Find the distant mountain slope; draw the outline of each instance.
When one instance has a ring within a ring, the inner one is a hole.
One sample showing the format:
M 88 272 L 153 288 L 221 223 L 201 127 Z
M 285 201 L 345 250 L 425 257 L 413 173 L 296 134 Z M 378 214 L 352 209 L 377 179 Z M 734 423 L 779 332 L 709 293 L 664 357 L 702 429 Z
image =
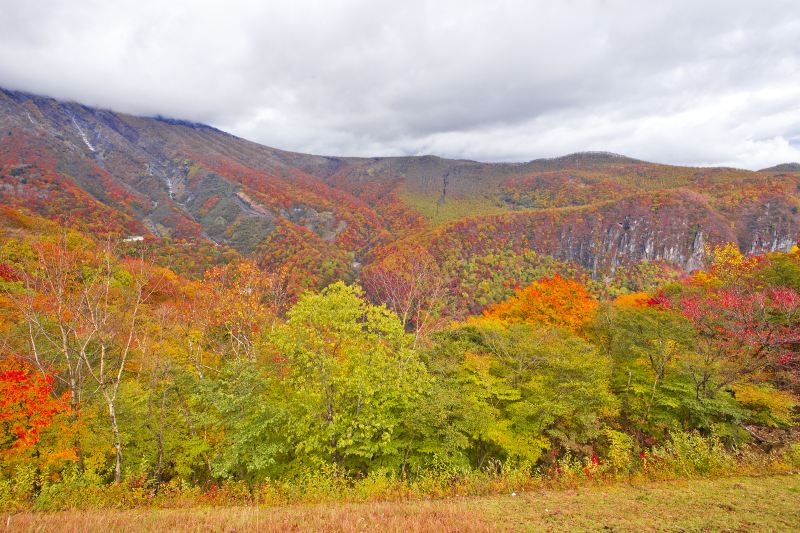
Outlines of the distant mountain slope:
M 14 91 L 0 90 L 0 198 L 4 204 L 99 233 L 144 235 L 153 242 L 257 257 L 265 268 L 289 263 L 313 285 L 337 278 L 354 279 L 364 266 L 412 244 L 427 248 L 441 265 L 532 250 L 574 265 L 597 277 L 644 260 L 668 262 L 682 268 L 697 268 L 706 244 L 732 240 L 749 253 L 789 249 L 800 235 L 800 176 L 793 163 L 758 172 L 723 168 L 690 168 L 655 164 L 607 153 L 589 152 L 522 163 L 485 163 L 428 156 L 377 158 L 324 157 L 283 151 L 252 143 L 205 125 L 172 119 L 136 117 Z
M 346 275 L 352 261 L 377 243 L 390 237 L 372 207 L 348 193 L 331 187 L 317 177 L 288 162 L 301 158 L 303 167 L 323 175 L 334 162 L 325 158 L 289 154 L 240 139 L 207 126 L 158 118 L 140 118 L 5 90 L 0 94 L 0 182 L 3 201 L 54 218 L 66 218 L 95 232 L 108 231 L 129 234 L 144 234 L 193 242 L 210 241 L 246 254 L 257 254 L 267 261 L 278 261 L 299 254 L 310 271 L 327 269 L 331 275 Z
M 760 172 L 800 172 L 800 163 L 784 163 L 760 170 Z

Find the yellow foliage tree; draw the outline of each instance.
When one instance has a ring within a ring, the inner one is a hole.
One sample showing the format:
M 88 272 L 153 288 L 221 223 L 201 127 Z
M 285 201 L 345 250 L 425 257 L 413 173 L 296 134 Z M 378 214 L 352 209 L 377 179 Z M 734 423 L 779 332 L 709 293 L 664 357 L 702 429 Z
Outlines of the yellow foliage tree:
M 729 242 L 724 244 L 708 248 L 707 253 L 710 263 L 707 270 L 696 273 L 693 277 L 695 284 L 709 286 L 724 286 L 740 280 L 755 271 L 758 261 L 758 257 L 748 257 L 743 254 L 735 243 Z

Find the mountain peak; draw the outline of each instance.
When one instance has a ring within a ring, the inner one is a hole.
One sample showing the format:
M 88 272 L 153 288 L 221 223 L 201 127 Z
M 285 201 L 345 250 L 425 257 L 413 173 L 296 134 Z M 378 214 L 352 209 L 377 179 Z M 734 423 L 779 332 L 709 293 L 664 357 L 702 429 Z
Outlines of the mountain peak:
M 224 131 L 204 123 L 196 122 L 182 119 L 178 119 L 160 115 L 156 115 L 149 118 L 174 126 L 180 126 L 198 130 L 207 130 L 228 135 L 232 135 Z
M 579 151 L 556 157 L 539 159 L 531 162 L 552 162 L 568 164 L 585 163 L 603 163 L 607 162 L 620 163 L 625 163 L 642 162 L 642 161 L 620 154 L 607 151 Z
M 789 163 L 785 163 L 762 169 L 758 172 L 800 172 L 800 163 L 794 162 Z

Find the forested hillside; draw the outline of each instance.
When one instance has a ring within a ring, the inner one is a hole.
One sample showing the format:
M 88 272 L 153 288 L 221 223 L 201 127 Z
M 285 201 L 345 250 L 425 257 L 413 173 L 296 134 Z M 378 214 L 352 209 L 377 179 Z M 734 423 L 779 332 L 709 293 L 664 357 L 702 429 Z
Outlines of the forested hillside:
M 651 288 L 639 266 L 645 260 L 650 279 L 669 277 L 672 270 L 700 269 L 705 246 L 733 242 L 748 254 L 788 250 L 800 238 L 800 173 L 789 164 L 758 172 L 719 168 L 690 168 L 653 164 L 607 153 L 587 153 L 517 164 L 490 164 L 430 157 L 364 158 L 324 157 L 285 152 L 252 143 L 204 125 L 169 119 L 136 117 L 12 91 L 0 91 L 0 197 L 3 203 L 56 221 L 94 236 L 143 237 L 154 262 L 196 279 L 210 266 L 241 258 L 253 258 L 261 269 L 287 269 L 296 293 L 305 288 L 321 288 L 336 280 L 365 280 L 386 261 L 400 263 L 421 253 L 449 287 L 454 317 L 506 298 L 514 286 L 558 269 L 638 289 Z

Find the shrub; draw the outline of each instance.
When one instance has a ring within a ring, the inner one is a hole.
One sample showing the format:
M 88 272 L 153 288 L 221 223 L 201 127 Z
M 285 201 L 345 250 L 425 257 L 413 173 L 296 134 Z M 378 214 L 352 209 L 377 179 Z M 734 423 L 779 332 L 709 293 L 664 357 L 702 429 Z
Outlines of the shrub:
M 608 448 L 606 454 L 607 461 L 606 466 L 615 476 L 620 477 L 626 475 L 631 471 L 633 465 L 632 458 L 634 441 L 632 437 L 624 433 L 610 429 L 605 429 L 603 432 L 608 442 Z
M 785 454 L 786 460 L 788 464 L 794 467 L 800 467 L 800 443 L 793 443 L 786 448 Z
M 727 469 L 733 470 L 735 466 L 735 456 L 726 450 L 717 436 L 705 437 L 695 432 L 673 431 L 670 435 L 670 441 L 661 447 L 654 448 L 653 453 L 654 459 L 660 467 L 675 475 L 681 476 L 708 475 L 719 473 Z

